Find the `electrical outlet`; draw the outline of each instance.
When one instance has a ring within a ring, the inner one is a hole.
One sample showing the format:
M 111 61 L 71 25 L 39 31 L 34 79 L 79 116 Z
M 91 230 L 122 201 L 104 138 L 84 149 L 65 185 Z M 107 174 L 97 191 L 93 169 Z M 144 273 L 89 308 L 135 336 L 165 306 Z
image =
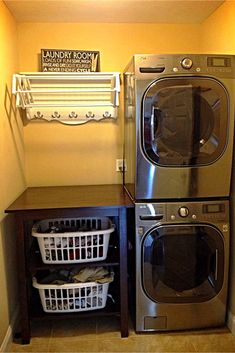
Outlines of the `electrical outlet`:
M 123 159 L 116 159 L 116 171 L 119 172 L 123 172 L 125 170 L 126 172 L 126 162 L 125 164 Z

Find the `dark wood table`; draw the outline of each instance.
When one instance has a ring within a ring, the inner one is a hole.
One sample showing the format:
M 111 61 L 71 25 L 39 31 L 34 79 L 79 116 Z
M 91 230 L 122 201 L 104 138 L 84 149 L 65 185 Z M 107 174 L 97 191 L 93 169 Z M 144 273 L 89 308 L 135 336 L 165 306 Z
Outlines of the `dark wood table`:
M 22 344 L 29 344 L 31 335 L 30 330 L 31 313 L 30 304 L 31 273 L 30 269 L 32 257 L 30 254 L 32 242 L 31 231 L 32 224 L 36 221 L 51 218 L 55 218 L 98 217 L 110 217 L 116 220 L 119 238 L 120 301 L 119 308 L 121 337 L 128 337 L 128 294 L 127 271 L 127 210 L 132 208 L 133 204 L 124 190 L 122 185 L 87 185 L 85 186 L 34 187 L 27 188 L 4 212 L 11 213 L 15 214 L 17 238 L 18 267 L 19 289 L 20 315 L 20 321 Z M 60 314 L 50 314 L 56 319 Z M 41 263 L 39 267 L 43 269 L 45 265 Z M 80 313 L 75 313 L 72 315 L 80 315 Z M 45 313 L 44 318 L 49 316 Z M 93 311 L 93 315 L 97 314 Z

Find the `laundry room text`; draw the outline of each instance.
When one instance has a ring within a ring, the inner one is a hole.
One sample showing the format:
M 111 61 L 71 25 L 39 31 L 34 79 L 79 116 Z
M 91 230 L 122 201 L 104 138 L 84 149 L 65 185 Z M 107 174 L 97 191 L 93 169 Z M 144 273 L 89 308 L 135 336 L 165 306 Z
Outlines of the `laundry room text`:
M 97 51 L 68 50 L 49 49 L 41 49 L 41 71 L 46 72 L 95 72 L 99 71 L 99 52 Z

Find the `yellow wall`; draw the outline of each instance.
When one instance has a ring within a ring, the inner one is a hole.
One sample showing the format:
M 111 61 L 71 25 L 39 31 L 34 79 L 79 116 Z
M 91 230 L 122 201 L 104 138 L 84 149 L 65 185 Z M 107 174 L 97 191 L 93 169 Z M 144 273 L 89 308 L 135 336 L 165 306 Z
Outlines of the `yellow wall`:
M 235 1 L 227 1 L 222 5 L 220 6 L 218 10 L 207 19 L 201 26 L 201 52 L 208 53 L 235 54 Z
M 150 24 L 75 24 L 21 23 L 19 27 L 19 43 L 20 71 L 39 71 L 38 57 L 42 48 L 96 50 L 100 51 L 101 71 L 123 71 L 133 54 L 140 53 L 160 53 L 197 52 L 200 38 L 198 34 L 199 25 L 172 25 Z M 121 175 L 115 171 L 115 160 L 122 157 L 122 141 L 123 119 L 121 106 L 120 113 L 120 118 L 115 122 L 110 121 L 94 123 L 81 126 L 66 126 L 58 124 L 32 123 L 25 127 L 26 171 L 27 184 L 31 186 L 51 185 L 93 184 L 112 183 L 122 183 Z
M 0 76 L 0 173 L 0 188 L 1 192 L 0 197 L 0 347 L 5 336 L 17 305 L 16 274 L 16 270 L 15 261 L 16 261 L 14 225 L 12 217 L 3 215 L 5 208 L 21 193 L 24 188 L 24 153 L 23 148 L 22 125 L 21 121 L 15 115 L 13 111 L 14 106 L 11 99 L 11 81 L 12 75 L 17 69 L 17 28 L 14 20 L 1 0 L 0 1 Z

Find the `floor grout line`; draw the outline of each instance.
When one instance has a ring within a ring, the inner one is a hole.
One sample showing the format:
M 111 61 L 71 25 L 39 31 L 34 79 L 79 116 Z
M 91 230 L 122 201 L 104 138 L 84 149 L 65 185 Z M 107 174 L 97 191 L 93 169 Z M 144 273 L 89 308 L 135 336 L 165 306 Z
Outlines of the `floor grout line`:
M 48 353 L 50 352 L 50 346 L 52 342 L 53 332 L 53 325 L 52 323 L 50 333 L 50 337 L 48 341 L 47 352 Z

